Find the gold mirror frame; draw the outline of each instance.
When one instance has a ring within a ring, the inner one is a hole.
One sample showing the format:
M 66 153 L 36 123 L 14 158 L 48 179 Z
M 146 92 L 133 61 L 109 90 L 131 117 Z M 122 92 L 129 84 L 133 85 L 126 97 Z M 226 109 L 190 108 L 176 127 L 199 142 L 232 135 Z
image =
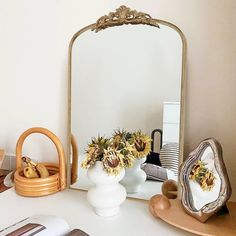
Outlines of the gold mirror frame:
M 99 18 L 96 23 L 91 24 L 83 28 L 74 34 L 70 41 L 68 53 L 68 132 L 67 147 L 70 147 L 71 143 L 71 91 L 72 69 L 72 51 L 73 45 L 76 39 L 83 33 L 90 30 L 95 31 L 96 33 L 107 28 L 116 26 L 120 26 L 130 24 L 135 25 L 142 24 L 151 26 L 155 27 L 159 29 L 159 24 L 167 26 L 173 29 L 178 33 L 181 38 L 182 42 L 182 60 L 181 83 L 181 99 L 180 103 L 181 107 L 180 112 L 180 129 L 179 152 L 179 165 L 181 165 L 183 161 L 184 141 L 184 133 L 185 111 L 185 94 L 186 66 L 187 46 L 186 39 L 182 31 L 175 25 L 169 22 L 162 20 L 153 18 L 149 15 L 145 13 L 136 11 L 129 8 L 125 6 L 120 6 L 115 12 L 111 12 L 107 15 L 105 15 Z M 76 173 L 70 173 L 77 171 L 73 166 L 77 166 L 78 161 L 73 158 L 72 169 L 71 168 L 70 160 L 71 154 L 70 148 L 68 148 L 67 179 L 67 185 L 70 189 L 71 181 L 71 177 Z M 79 190 L 79 189 L 72 188 L 72 189 Z

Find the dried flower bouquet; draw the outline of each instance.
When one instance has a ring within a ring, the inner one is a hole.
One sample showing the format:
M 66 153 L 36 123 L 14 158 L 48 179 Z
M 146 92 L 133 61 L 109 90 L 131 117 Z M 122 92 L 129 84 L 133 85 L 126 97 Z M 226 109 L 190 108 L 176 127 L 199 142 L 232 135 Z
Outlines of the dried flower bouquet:
M 121 169 L 125 168 L 129 168 L 133 166 L 133 162 L 137 159 L 141 158 L 149 154 L 151 149 L 151 138 L 147 135 L 141 132 L 140 130 L 132 133 L 128 132 L 124 130 L 116 130 L 111 138 L 102 137 L 98 136 L 97 138 L 92 138 L 90 143 L 88 144 L 88 148 L 86 151 L 86 159 L 82 163 L 82 168 L 88 168 L 94 165 L 96 161 L 102 161 L 104 169 L 108 174 L 112 175 L 116 175 L 120 173 Z

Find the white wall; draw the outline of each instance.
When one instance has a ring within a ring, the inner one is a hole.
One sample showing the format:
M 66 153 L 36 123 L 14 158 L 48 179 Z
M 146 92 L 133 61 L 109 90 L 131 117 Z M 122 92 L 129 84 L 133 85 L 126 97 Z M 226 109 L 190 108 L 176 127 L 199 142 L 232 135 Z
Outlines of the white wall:
M 233 189 L 236 190 L 236 163 L 235 159 L 236 147 L 235 143 L 236 137 L 236 101 L 235 97 L 236 79 L 236 46 L 235 42 L 236 34 L 235 20 L 236 2 L 232 0 L 185 0 L 173 1 L 169 0 L 123 1 L 88 0 L 84 1 L 74 0 L 0 0 L 0 77 L 1 85 L 0 146 L 10 153 L 14 152 L 16 140 L 21 133 L 29 127 L 37 125 L 47 127 L 53 131 L 66 143 L 67 99 L 67 50 L 69 41 L 74 32 L 122 4 L 150 13 L 154 17 L 163 19 L 172 22 L 180 27 L 186 36 L 188 43 L 187 97 L 186 118 L 185 153 L 187 153 L 195 147 L 201 139 L 210 136 L 217 138 L 223 144 L 225 162 L 229 173 Z M 25 151 L 33 152 L 37 144 L 27 144 Z M 46 150 L 43 150 L 42 158 L 46 159 Z M 236 201 L 236 192 L 232 197 Z

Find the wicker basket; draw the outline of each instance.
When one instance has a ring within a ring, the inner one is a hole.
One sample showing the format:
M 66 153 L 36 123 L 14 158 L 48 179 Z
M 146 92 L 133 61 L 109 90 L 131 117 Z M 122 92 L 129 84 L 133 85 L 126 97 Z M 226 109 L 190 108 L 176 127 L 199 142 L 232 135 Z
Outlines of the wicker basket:
M 16 192 L 20 195 L 32 197 L 43 196 L 55 193 L 62 190 L 66 187 L 66 169 L 65 156 L 62 144 L 61 143 L 57 136 L 48 130 L 43 128 L 38 127 L 34 127 L 27 130 L 19 137 L 16 147 L 16 171 L 14 175 L 15 187 Z M 31 133 L 40 133 L 46 135 L 55 144 L 58 154 L 59 161 L 59 165 L 52 163 L 43 163 L 47 168 L 49 172 L 50 176 L 46 178 L 28 178 L 24 177 L 23 173 L 22 162 L 22 147 L 25 140 Z

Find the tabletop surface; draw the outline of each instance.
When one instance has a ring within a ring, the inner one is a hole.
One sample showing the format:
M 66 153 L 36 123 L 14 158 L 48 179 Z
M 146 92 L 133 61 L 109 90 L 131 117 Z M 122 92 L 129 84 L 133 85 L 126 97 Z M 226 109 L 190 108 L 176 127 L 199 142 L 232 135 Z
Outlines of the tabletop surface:
M 89 205 L 86 199 L 86 192 L 73 190 L 69 189 L 49 196 L 32 198 L 19 196 L 15 193 L 14 188 L 12 188 L 0 194 L 0 210 L 1 214 L 0 223 L 0 230 L 10 225 L 31 215 L 42 214 L 55 215 L 66 220 L 72 229 L 78 228 L 86 232 L 91 236 L 104 236 L 108 235 L 117 236 L 150 236 L 163 235 L 168 236 L 175 235 L 173 236 L 186 235 L 191 236 L 191 234 L 171 226 L 159 219 L 154 218 L 148 210 L 148 202 L 139 200 L 127 199 L 122 205 L 118 215 L 111 217 L 103 217 L 97 216 Z

